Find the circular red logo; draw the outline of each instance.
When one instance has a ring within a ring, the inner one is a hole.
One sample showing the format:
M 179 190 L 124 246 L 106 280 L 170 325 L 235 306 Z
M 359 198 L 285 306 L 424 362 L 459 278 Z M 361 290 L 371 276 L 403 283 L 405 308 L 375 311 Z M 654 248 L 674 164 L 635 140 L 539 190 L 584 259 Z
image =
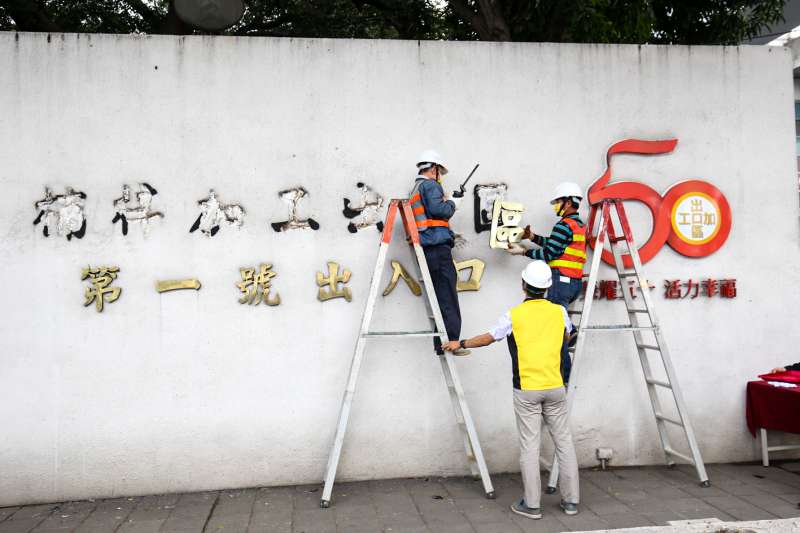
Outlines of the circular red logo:
M 672 151 L 677 143 L 676 139 L 657 141 L 630 139 L 614 143 L 607 153 L 607 170 L 589 189 L 589 200 L 592 205 L 590 222 L 596 218 L 598 204 L 604 199 L 615 199 L 644 203 L 649 209 L 654 226 L 649 237 L 638 250 L 642 263 L 650 261 L 666 242 L 677 252 L 689 257 L 703 257 L 711 254 L 720 248 L 727 239 L 731 229 L 732 219 L 730 207 L 723 193 L 712 184 L 699 180 L 687 180 L 671 186 L 663 196 L 646 184 L 635 182 L 620 182 L 609 184 L 611 177 L 610 156 L 619 153 L 650 155 L 668 153 Z M 614 265 L 612 252 L 603 249 L 602 258 L 606 263 Z M 623 256 L 625 266 L 630 267 L 631 261 L 629 256 Z M 589 239 L 590 246 L 594 249 L 594 239 Z

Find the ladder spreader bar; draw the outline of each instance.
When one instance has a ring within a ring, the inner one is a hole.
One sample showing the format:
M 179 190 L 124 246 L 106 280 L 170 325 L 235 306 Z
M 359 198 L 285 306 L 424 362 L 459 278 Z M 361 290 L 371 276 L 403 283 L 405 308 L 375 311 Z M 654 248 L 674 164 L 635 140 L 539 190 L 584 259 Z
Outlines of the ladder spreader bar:
M 651 331 L 657 329 L 653 326 L 634 326 L 622 324 L 620 325 L 602 325 L 590 326 L 579 328 L 579 331 L 595 331 L 602 332 L 625 331 L 645 331 L 649 330 Z
M 373 332 L 368 332 L 362 335 L 364 338 L 387 337 L 443 337 L 444 333 L 429 331 L 377 331 Z

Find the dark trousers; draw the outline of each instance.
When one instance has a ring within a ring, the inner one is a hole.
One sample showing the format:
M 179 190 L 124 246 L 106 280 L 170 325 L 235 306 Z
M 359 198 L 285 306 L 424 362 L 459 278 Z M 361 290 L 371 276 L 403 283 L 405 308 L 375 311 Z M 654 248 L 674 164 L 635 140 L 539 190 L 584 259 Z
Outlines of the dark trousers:
M 458 340 L 461 332 L 461 317 L 457 289 L 457 274 L 453 260 L 450 246 L 447 243 L 423 248 L 434 289 L 442 315 L 446 331 L 450 340 Z M 441 354 L 441 343 L 439 337 L 434 337 L 434 349 Z
M 580 295 L 582 284 L 582 279 L 564 277 L 557 269 L 551 269 L 552 277 L 552 286 L 548 289 L 546 297 L 550 302 L 558 304 L 568 310 L 569 305 Z M 562 346 L 561 355 L 561 372 L 565 384 L 568 383 L 571 371 L 572 362 L 568 352 L 568 345 L 565 341 Z

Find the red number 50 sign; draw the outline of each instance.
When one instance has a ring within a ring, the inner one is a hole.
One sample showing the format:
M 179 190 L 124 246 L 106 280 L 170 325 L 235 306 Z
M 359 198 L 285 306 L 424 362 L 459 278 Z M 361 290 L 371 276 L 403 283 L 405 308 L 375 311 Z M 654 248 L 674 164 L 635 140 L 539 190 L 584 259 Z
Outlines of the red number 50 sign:
M 611 157 L 615 154 L 630 154 L 651 155 L 673 152 L 678 139 L 651 141 L 628 139 L 612 144 L 607 153 L 607 168 L 603 175 L 593 183 L 588 192 L 589 201 L 591 205 L 590 224 L 594 222 L 598 204 L 605 199 L 616 199 L 637 201 L 646 205 L 651 213 L 653 224 L 652 232 L 647 241 L 638 249 L 643 264 L 652 259 L 665 243 L 684 256 L 693 257 L 702 257 L 712 254 L 724 244 L 730 232 L 732 219 L 730 207 L 723 193 L 710 183 L 699 180 L 682 181 L 672 186 L 662 195 L 648 185 L 637 182 L 618 182 L 609 184 L 611 177 Z M 603 250 L 602 259 L 613 266 L 613 257 L 610 251 Z M 631 267 L 630 258 L 627 254 L 624 258 L 625 265 Z M 590 238 L 590 245 L 594 248 L 594 240 Z

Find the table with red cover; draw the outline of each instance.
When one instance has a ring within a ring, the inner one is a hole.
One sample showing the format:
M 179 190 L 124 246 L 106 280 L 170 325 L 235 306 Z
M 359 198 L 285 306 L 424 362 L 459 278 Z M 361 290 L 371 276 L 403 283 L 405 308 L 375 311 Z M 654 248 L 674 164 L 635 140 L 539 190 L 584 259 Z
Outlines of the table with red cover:
M 764 381 L 751 381 L 747 383 L 746 404 L 746 419 L 749 430 L 755 437 L 757 429 L 762 428 L 800 434 L 800 386 L 791 388 L 773 386 Z

